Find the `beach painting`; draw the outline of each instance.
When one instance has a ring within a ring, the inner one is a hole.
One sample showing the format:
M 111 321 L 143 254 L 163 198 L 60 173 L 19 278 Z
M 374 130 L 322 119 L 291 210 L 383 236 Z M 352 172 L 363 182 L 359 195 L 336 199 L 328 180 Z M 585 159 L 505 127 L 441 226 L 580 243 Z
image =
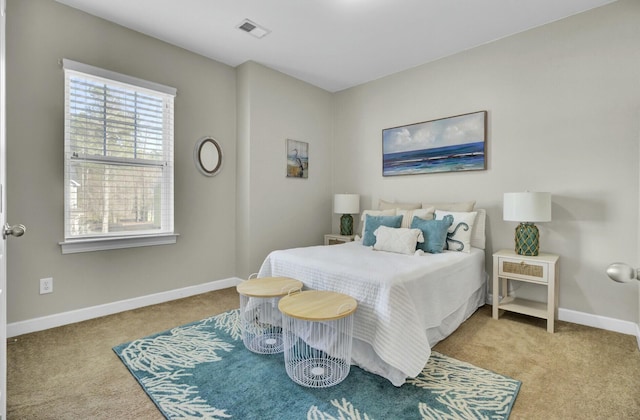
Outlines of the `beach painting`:
M 398 127 L 383 129 L 382 133 L 383 153 L 383 176 L 387 176 L 482 170 L 486 169 L 486 134 L 487 110 Z
M 308 154 L 309 144 L 306 142 L 288 139 L 286 141 L 287 169 L 286 176 L 294 178 L 308 178 L 309 166 L 309 156 Z

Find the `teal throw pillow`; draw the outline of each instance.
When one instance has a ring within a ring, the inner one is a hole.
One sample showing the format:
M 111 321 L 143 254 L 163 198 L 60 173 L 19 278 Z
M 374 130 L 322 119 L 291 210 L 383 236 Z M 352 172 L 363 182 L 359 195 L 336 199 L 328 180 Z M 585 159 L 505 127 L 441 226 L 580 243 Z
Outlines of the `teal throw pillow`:
M 403 215 L 395 216 L 373 216 L 367 214 L 365 218 L 365 230 L 363 234 L 363 246 L 373 246 L 376 242 L 376 237 L 374 233 L 377 228 L 381 226 L 386 226 L 392 228 L 399 228 L 401 225 Z
M 424 242 L 417 244 L 417 248 L 430 253 L 441 253 L 445 247 L 448 229 L 452 224 L 454 220 L 453 216 L 447 215 L 441 220 L 427 220 L 414 216 L 411 224 L 411 228 L 416 228 L 422 230 L 424 238 Z

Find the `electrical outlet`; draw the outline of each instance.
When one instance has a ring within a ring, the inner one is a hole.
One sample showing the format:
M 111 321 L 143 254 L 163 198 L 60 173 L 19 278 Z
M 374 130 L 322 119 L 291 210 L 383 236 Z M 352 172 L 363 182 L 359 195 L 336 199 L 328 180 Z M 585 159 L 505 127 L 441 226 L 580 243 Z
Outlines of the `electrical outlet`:
M 53 278 L 49 277 L 51 278 L 44 278 L 40 279 L 40 294 L 45 294 L 52 293 L 53 291 Z

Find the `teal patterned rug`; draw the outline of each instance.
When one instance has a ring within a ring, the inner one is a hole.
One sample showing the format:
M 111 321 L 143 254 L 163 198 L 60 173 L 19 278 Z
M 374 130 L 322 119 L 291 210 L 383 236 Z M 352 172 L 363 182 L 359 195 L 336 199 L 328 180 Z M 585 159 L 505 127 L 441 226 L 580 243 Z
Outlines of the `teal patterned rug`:
M 521 384 L 516 380 L 494 373 L 434 352 L 422 373 L 400 387 L 395 387 L 385 379 L 352 366 L 349 376 L 337 386 L 321 389 L 304 388 L 291 381 L 286 373 L 282 354 L 270 355 L 255 354 L 245 349 L 241 340 L 238 309 L 115 347 L 114 350 L 166 418 L 171 419 L 197 418 L 214 419 L 308 419 L 315 420 L 344 419 L 362 420 L 409 419 L 504 419 L 508 418 Z

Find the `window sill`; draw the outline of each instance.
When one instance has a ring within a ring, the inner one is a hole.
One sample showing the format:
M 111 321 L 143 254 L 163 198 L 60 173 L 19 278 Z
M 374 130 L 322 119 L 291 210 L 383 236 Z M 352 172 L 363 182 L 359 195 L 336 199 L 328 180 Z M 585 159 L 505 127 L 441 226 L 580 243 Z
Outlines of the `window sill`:
M 70 240 L 59 243 L 62 250 L 62 254 L 67 254 L 96 251 L 117 249 L 172 244 L 176 243 L 178 234 L 173 233 L 171 234 L 147 235 L 123 237 L 82 239 Z

